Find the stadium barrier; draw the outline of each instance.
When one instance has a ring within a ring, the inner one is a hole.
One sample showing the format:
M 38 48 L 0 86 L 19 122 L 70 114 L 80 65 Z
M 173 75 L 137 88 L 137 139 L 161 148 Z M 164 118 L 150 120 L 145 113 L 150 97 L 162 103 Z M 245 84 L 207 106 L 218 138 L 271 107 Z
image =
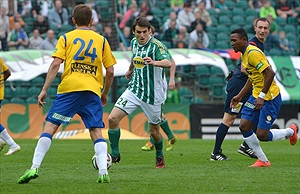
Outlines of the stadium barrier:
M 175 104 L 166 104 L 164 107 L 164 112 L 168 120 L 170 127 L 177 136 L 181 139 L 197 138 L 208 139 L 214 139 L 216 130 L 222 119 L 223 113 L 223 105 Z M 43 109 L 39 108 L 37 104 L 19 104 L 9 103 L 2 106 L 2 123 L 7 129 L 13 138 L 38 138 L 42 131 L 46 115 L 50 107 L 48 104 Z M 133 114 L 126 117 L 121 121 L 120 125 L 123 134 L 122 139 L 149 139 L 149 130 L 147 122 L 147 118 L 139 107 Z M 75 115 L 68 125 L 62 125 L 54 138 L 59 139 L 67 138 L 76 139 L 90 139 L 89 134 L 79 116 Z M 300 127 L 300 111 L 299 106 L 291 105 L 283 105 L 278 118 L 274 124 L 274 128 L 285 128 L 295 121 Z M 240 119 L 237 119 L 230 129 L 226 138 L 237 139 L 242 139 L 238 127 Z M 114 104 L 109 104 L 104 107 L 104 113 L 103 120 L 106 127 L 108 126 L 108 116 Z M 107 135 L 107 128 L 103 132 L 105 138 Z

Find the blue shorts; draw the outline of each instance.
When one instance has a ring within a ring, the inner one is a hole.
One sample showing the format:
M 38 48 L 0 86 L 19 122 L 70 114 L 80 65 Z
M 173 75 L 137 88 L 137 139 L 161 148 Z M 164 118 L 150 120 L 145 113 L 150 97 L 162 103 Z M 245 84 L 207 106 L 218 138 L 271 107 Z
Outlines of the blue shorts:
M 65 124 L 69 123 L 72 118 L 76 113 L 80 116 L 84 123 L 86 128 L 104 128 L 104 124 L 102 120 L 103 113 L 102 104 L 100 97 L 94 93 L 89 91 L 83 91 L 81 92 L 74 92 L 62 94 L 57 94 L 55 99 L 46 117 L 46 121 L 50 122 L 58 126 L 61 124 Z
M 227 94 L 224 106 L 224 112 L 231 114 L 238 114 L 238 112 L 232 112 L 232 110 L 230 107 L 231 99 L 235 96 L 241 91 L 244 86 L 246 82 L 246 81 L 233 77 L 228 81 L 226 89 Z M 251 94 L 252 90 L 251 90 L 242 98 L 241 102 L 244 104 L 247 100 Z
M 272 100 L 268 101 L 264 101 L 264 104 L 261 110 L 258 110 L 254 108 L 254 102 L 256 99 L 251 95 L 248 100 L 245 104 L 242 110 L 242 114 L 241 118 L 248 120 L 254 123 L 257 123 L 258 128 L 268 130 L 272 129 L 271 128 L 273 123 L 277 117 L 279 113 L 282 102 L 281 96 L 280 93 L 277 97 Z

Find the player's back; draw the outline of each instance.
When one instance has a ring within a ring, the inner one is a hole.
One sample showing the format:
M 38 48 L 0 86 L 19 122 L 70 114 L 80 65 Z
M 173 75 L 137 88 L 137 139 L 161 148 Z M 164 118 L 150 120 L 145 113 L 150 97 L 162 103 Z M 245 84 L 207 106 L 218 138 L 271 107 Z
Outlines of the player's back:
M 65 34 L 65 35 L 62 36 L 67 38 L 65 39 L 66 45 L 66 60 L 67 64 L 70 64 L 74 62 L 79 62 L 86 64 L 91 64 L 98 65 L 102 64 L 102 56 L 105 38 L 101 35 L 91 30 L 83 29 L 77 29 Z
M 95 92 L 96 94 L 100 95 L 100 91 L 103 87 L 103 76 L 102 63 L 114 65 L 115 63 L 115 59 L 112 54 L 109 45 L 104 37 L 97 33 L 91 30 L 87 29 L 76 29 L 65 34 L 60 37 L 56 47 L 56 50 L 52 56 L 60 58 L 65 60 L 64 72 L 62 75 L 62 81 L 58 89 L 58 93 L 62 93 L 87 90 Z

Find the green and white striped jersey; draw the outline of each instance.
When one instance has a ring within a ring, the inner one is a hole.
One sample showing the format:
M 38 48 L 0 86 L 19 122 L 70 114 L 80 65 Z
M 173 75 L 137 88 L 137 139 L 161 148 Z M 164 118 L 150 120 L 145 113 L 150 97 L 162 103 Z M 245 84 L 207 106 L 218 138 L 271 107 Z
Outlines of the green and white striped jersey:
M 166 93 L 166 82 L 164 68 L 159 67 L 155 67 L 151 65 L 147 65 L 143 60 L 144 57 L 151 57 L 153 60 L 158 61 L 165 59 L 170 60 L 171 56 L 163 43 L 153 37 L 151 37 L 147 43 L 143 45 L 140 45 L 135 37 L 131 41 L 132 57 L 132 61 L 134 66 L 134 70 L 130 81 L 128 85 L 128 89 L 140 99 L 144 102 L 154 105 L 155 104 L 161 104 L 164 102 Z

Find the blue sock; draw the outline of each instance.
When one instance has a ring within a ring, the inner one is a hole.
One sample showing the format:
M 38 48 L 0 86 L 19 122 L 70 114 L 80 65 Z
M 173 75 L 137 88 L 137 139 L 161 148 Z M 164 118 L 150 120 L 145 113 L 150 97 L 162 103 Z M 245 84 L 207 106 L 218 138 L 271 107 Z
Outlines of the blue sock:
M 1 123 L 0 126 L 0 133 L 5 129 L 3 125 Z
M 222 143 L 228 131 L 229 127 L 222 123 L 221 123 L 218 128 L 216 134 L 216 139 L 213 153 L 215 154 L 218 153 L 221 148 Z

